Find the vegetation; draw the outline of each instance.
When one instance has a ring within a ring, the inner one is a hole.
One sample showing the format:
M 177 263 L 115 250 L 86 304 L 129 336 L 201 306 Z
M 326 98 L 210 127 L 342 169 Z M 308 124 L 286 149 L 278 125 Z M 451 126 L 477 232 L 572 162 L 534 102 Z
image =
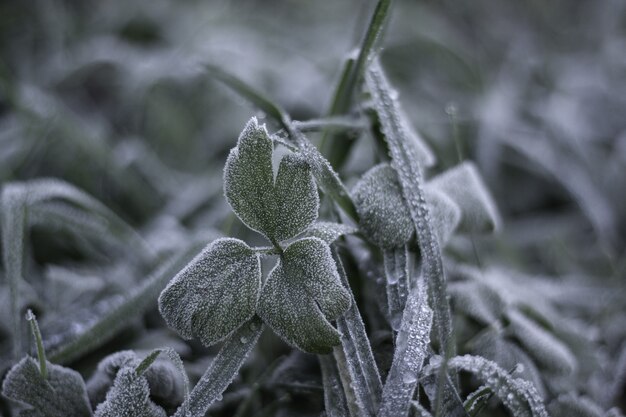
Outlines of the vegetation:
M 626 128 L 624 112 L 626 5 L 619 1 L 541 2 L 456 1 L 280 2 L 270 7 L 263 2 L 57 1 L 32 5 L 10 0 L 0 4 L 0 312 L 0 374 L 2 382 L 0 416 L 81 417 L 249 416 L 620 417 L 626 404 L 626 197 Z

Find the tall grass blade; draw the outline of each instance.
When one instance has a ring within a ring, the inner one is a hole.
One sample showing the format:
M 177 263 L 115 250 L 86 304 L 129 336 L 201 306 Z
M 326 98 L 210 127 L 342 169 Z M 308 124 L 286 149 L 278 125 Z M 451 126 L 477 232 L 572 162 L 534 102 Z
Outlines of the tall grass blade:
M 329 355 L 318 355 L 324 388 L 324 403 L 326 415 L 329 417 L 349 417 L 349 411 L 347 405 L 347 401 L 341 382 L 340 375 L 333 357 Z
M 366 75 L 366 83 L 372 95 L 374 106 L 380 118 L 382 129 L 388 144 L 393 167 L 397 171 L 403 194 L 407 202 L 410 214 L 416 230 L 418 243 L 422 257 L 422 273 L 428 284 L 434 308 L 434 323 L 438 338 L 440 351 L 445 352 L 450 342 L 451 334 L 451 324 L 450 309 L 446 294 L 446 285 L 442 260 L 442 254 L 431 219 L 430 210 L 424 195 L 424 180 L 421 168 L 418 164 L 418 157 L 409 142 L 409 138 L 399 117 L 400 105 L 392 93 L 391 87 L 378 61 L 373 61 Z
M 370 341 L 367 335 L 365 327 L 352 292 L 350 290 L 351 302 L 350 308 L 344 315 L 337 319 L 337 326 L 342 335 L 341 339 L 349 373 L 352 381 L 357 403 L 363 407 L 364 415 L 374 416 L 380 403 L 382 391 L 382 385 L 378 367 L 374 359 Z M 333 254 L 341 280 L 346 288 L 350 288 L 343 265 L 337 251 L 333 247 Z
M 411 289 L 403 316 L 400 331 L 398 332 L 392 365 L 383 389 L 382 402 L 377 415 L 381 417 L 390 416 L 404 416 L 408 413 L 424 360 L 428 352 L 433 313 L 429 306 L 424 281 L 420 281 Z

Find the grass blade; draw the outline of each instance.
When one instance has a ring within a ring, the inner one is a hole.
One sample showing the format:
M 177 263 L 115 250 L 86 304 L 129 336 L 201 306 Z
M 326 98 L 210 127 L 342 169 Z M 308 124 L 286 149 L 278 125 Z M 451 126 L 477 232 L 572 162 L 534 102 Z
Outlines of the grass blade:
M 347 407 L 347 402 L 344 391 L 342 388 L 339 372 L 332 356 L 328 355 L 318 355 L 324 388 L 324 402 L 326 415 L 329 417 L 349 417 L 349 411 Z
M 357 403 L 361 406 L 366 414 L 371 416 L 375 415 L 380 402 L 382 391 L 382 384 L 378 368 L 375 361 L 368 336 L 354 297 L 351 292 L 351 305 L 347 312 L 337 320 L 337 326 L 342 335 L 342 345 L 346 360 L 348 370 L 353 384 Z M 344 268 L 335 248 L 333 254 L 339 274 L 345 287 L 350 288 Z
M 373 51 L 381 35 L 390 10 L 391 0 L 379 0 L 372 16 L 355 61 L 353 57 L 347 58 L 341 77 L 334 94 L 328 116 L 342 115 L 348 113 L 352 105 L 354 96 L 360 81 L 373 55 Z M 338 147 L 334 140 L 334 136 L 330 131 L 326 131 L 322 139 L 320 149 L 323 154 L 327 156 L 331 165 L 339 169 L 346 159 L 353 141 L 351 140 L 345 141 Z
M 389 315 L 392 328 L 397 332 L 400 328 L 403 312 L 405 307 L 409 288 L 409 267 L 408 263 L 409 259 L 407 255 L 408 248 L 406 246 L 383 251 L 383 257 L 386 280 L 387 295 Z
M 402 416 L 407 415 L 417 384 L 422 365 L 428 351 L 433 313 L 429 306 L 424 282 L 420 281 L 411 291 L 408 298 L 396 344 L 392 365 L 383 390 L 382 403 L 377 415 L 381 417 L 390 416 Z
M 392 93 L 391 87 L 379 63 L 375 61 L 371 66 L 366 76 L 367 85 L 372 95 L 375 109 L 379 116 L 383 132 L 388 144 L 393 167 L 397 171 L 403 194 L 407 202 L 410 214 L 416 230 L 418 242 L 423 261 L 422 272 L 428 284 L 434 308 L 434 321 L 439 343 L 440 352 L 446 352 L 451 336 L 451 322 L 450 309 L 446 294 L 446 286 L 441 251 L 431 219 L 430 210 L 425 198 L 424 189 L 424 179 L 415 150 L 410 144 L 405 128 L 399 118 L 400 108 L 399 104 Z
M 255 316 L 245 323 L 234 333 L 228 338 L 207 370 L 191 392 L 188 400 L 175 412 L 174 417 L 202 417 L 213 402 L 221 398 L 222 394 L 231 382 L 243 364 L 246 358 L 255 345 L 263 329 L 262 322 L 259 316 Z

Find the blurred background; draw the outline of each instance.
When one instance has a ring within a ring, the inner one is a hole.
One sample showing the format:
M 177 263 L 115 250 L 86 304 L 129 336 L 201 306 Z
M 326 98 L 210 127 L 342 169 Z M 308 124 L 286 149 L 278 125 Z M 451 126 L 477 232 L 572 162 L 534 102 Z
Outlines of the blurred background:
M 0 183 L 55 176 L 77 186 L 98 199 L 141 232 L 158 253 L 168 254 L 194 237 L 206 238 L 223 233 L 238 237 L 245 232 L 222 198 L 222 169 L 225 158 L 248 118 L 261 113 L 205 74 L 203 63 L 212 63 L 240 77 L 282 105 L 298 121 L 325 116 L 345 58 L 360 43 L 375 1 L 277 1 L 53 0 L 1 0 L 0 5 Z M 469 158 L 477 163 L 504 217 L 504 230 L 495 238 L 475 241 L 482 265 L 505 265 L 530 275 L 566 277 L 572 291 L 554 295 L 563 307 L 591 288 L 602 293 L 584 305 L 575 305 L 574 317 L 600 326 L 609 363 L 626 365 L 624 281 L 626 269 L 626 2 L 622 0 L 521 0 L 397 0 L 383 42 L 382 60 L 412 123 L 436 153 L 439 161 L 431 176 Z M 118 294 L 145 275 L 146 265 L 135 265 L 131 255 L 94 239 L 86 241 L 41 227 L 31 230 L 25 297 L 43 313 L 44 334 L 63 322 L 65 305 L 86 305 L 107 295 Z M 349 186 L 376 161 L 370 137 L 365 134 L 340 173 Z M 59 293 L 42 295 L 37 283 L 51 278 Z M 81 288 L 69 284 L 71 273 L 83 275 Z M 179 343 L 162 332 L 160 341 Z

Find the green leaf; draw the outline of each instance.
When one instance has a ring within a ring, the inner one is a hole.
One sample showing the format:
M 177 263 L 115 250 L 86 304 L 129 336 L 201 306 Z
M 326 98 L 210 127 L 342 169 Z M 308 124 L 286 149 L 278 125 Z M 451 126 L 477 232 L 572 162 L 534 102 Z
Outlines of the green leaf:
M 340 334 L 329 322 L 344 313 L 350 307 L 350 295 L 342 284 L 329 247 L 326 243 L 317 238 L 304 238 L 291 244 L 286 248 L 277 265 L 270 273 L 266 282 L 261 291 L 258 313 L 265 322 L 281 337 L 289 343 L 306 352 L 323 354 L 332 352 L 332 347 L 341 344 Z
M 133 367 L 123 367 L 117 374 L 113 386 L 109 391 L 104 402 L 98 405 L 94 417 L 166 417 L 167 415 L 163 409 L 151 401 L 149 386 L 145 377 L 138 375 Z
M 302 237 L 316 237 L 324 241 L 329 245 L 343 235 L 356 233 L 357 229 L 351 226 L 345 224 L 330 222 L 323 222 L 315 222 L 310 226 L 303 233 Z
M 225 338 L 253 316 L 257 302 L 261 280 L 260 257 L 250 247 L 240 240 L 229 238 L 222 238 L 211 243 L 182 270 L 172 280 L 159 296 L 159 309 L 167 324 L 187 340 L 197 336 L 204 345 L 209 346 Z
M 426 187 L 425 193 L 432 216 L 432 220 L 434 231 L 441 247 L 445 246 L 459 225 L 462 217 L 462 211 L 456 203 L 444 193 Z
M 308 163 L 296 154 L 289 154 L 282 159 L 275 182 L 273 177 L 272 162 L 273 144 L 264 126 L 259 126 L 255 118 L 251 118 L 239 138 L 237 146 L 231 150 L 224 169 L 224 190 L 227 200 L 239 218 L 249 227 L 264 234 L 274 243 L 293 237 L 304 230 L 317 218 L 319 199 L 314 181 Z
M 413 234 L 414 229 L 408 209 L 403 197 L 396 173 L 389 164 L 380 164 L 368 171 L 360 180 L 353 189 L 353 199 L 359 215 L 361 229 L 368 239 L 383 248 L 393 248 L 401 246 L 409 240 Z
M 47 363 L 47 379 L 42 376 L 36 361 L 29 357 L 25 357 L 9 371 L 4 381 L 2 388 L 3 395 L 10 399 L 24 404 L 30 407 L 24 414 L 42 417 L 88 417 L 92 415 L 91 408 L 87 396 L 85 385 L 82 378 L 78 372 L 55 364 Z
M 459 227 L 460 232 L 492 232 L 500 229 L 501 219 L 497 207 L 476 166 L 470 162 L 465 162 L 435 177 L 427 183 L 426 189 L 432 191 L 436 190 L 442 192 L 461 208 L 462 216 Z

